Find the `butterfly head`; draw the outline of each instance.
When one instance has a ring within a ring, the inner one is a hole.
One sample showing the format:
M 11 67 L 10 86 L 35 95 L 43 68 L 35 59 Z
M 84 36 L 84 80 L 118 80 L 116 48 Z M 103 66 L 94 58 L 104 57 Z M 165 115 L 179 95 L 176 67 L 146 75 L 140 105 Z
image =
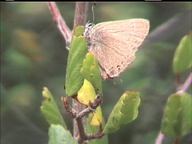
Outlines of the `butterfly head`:
M 87 22 L 86 26 L 85 24 L 85 29 L 83 35 L 86 39 L 87 43 L 87 46 L 90 46 L 91 45 L 90 40 L 90 34 L 92 27 L 93 29 L 94 24 L 89 22 Z

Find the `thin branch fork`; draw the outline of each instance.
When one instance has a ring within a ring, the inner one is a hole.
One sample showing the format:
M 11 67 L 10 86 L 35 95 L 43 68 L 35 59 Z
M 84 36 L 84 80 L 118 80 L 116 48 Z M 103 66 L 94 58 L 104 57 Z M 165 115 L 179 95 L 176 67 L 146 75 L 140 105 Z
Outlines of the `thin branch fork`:
M 82 112 L 76 113 L 78 112 L 74 110 L 74 109 L 69 106 L 69 98 L 65 97 L 62 97 L 61 99 L 63 103 L 63 105 L 66 111 L 76 120 L 78 128 L 79 134 L 78 138 L 75 140 L 80 144 L 82 144 L 84 141 L 92 139 L 97 139 L 102 137 L 105 135 L 102 133 L 102 129 L 100 126 L 100 131 L 99 129 L 98 133 L 92 134 L 87 134 L 85 131 L 83 124 L 82 118 L 89 114 L 90 113 L 95 112 L 95 109 L 102 103 L 102 99 L 101 95 L 97 95 L 97 96 L 93 102 L 89 102 L 89 106 L 81 111 Z
M 67 97 L 62 97 L 61 100 L 63 103 L 63 105 L 65 109 L 72 117 L 77 119 L 78 118 L 82 118 L 92 112 L 95 112 L 95 110 L 102 102 L 102 98 L 100 94 L 99 95 L 98 94 L 93 102 L 89 102 L 89 106 L 80 112 L 79 113 L 69 106 L 69 98 Z

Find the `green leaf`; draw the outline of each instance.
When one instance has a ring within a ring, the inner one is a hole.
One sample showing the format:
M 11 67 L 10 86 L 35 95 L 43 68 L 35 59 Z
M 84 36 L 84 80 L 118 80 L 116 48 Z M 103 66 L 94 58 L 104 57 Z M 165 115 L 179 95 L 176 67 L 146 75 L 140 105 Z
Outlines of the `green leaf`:
M 54 125 L 52 124 L 49 129 L 48 136 L 49 134 L 49 143 L 47 144 L 77 144 L 76 140 L 75 142 L 70 132 L 62 127 L 61 125 Z
M 92 118 L 92 116 L 93 115 L 89 114 L 86 119 L 86 130 L 88 134 L 93 134 L 98 132 L 99 130 L 99 126 L 96 126 L 90 125 L 90 122 Z M 108 139 L 107 135 L 104 135 L 101 139 L 97 139 L 91 140 L 87 143 L 89 144 L 108 144 Z M 104 128 L 105 122 L 104 121 L 104 117 L 102 120 L 102 128 Z
M 102 81 L 101 77 L 98 63 L 94 54 L 90 53 L 89 52 L 86 56 L 86 57 L 83 62 L 83 66 L 81 70 L 81 72 L 84 78 L 91 82 L 91 83 L 93 86 L 97 94 L 98 93 L 102 93 Z
M 72 96 L 76 94 L 77 92 L 81 87 L 83 83 L 83 77 L 80 73 L 80 71 L 82 67 L 84 58 L 88 51 L 86 45 L 86 41 L 84 37 L 82 35 L 83 28 L 82 26 L 75 28 L 75 33 L 77 36 L 73 35 L 75 34 L 73 32 L 72 41 L 70 47 L 70 49 L 67 64 L 66 73 L 66 77 L 65 84 L 66 92 L 67 96 Z
M 47 121 L 50 125 L 53 124 L 59 124 L 63 126 L 65 128 L 67 128 L 65 123 L 60 113 L 59 109 L 52 96 L 48 89 L 45 87 L 44 86 L 42 94 L 44 99 L 43 103 L 42 101 L 41 111 Z
M 173 72 L 176 74 L 180 73 L 184 71 L 192 66 L 192 59 L 191 61 L 192 55 L 192 47 L 191 43 L 192 39 L 192 33 L 189 35 L 187 35 L 182 38 L 175 52 L 173 60 Z
M 119 100 L 116 104 L 112 111 L 104 128 L 103 133 L 106 134 L 112 133 L 116 131 L 120 128 L 121 125 L 124 125 L 131 122 L 131 121 L 135 120 L 138 114 L 138 107 L 140 103 L 139 93 L 138 92 L 134 92 L 128 91 L 121 96 Z
M 181 94 L 173 94 L 169 97 L 167 102 L 165 108 L 163 116 L 161 125 L 161 129 L 162 133 L 173 137 L 180 137 L 184 135 L 189 132 L 192 127 L 192 112 L 191 108 L 192 100 L 190 95 L 185 93 Z

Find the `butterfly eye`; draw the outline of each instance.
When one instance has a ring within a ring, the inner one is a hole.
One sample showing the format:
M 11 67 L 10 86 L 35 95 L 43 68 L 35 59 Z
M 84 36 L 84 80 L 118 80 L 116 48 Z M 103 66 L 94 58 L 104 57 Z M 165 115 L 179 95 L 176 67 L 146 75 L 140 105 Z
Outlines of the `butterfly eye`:
M 89 22 L 85 25 L 85 29 L 83 35 L 85 36 L 89 35 L 89 30 L 95 25 L 93 23 L 89 23 Z
M 89 28 L 88 29 L 93 27 L 94 25 L 95 24 L 91 23 L 88 22 L 85 26 L 85 28 Z

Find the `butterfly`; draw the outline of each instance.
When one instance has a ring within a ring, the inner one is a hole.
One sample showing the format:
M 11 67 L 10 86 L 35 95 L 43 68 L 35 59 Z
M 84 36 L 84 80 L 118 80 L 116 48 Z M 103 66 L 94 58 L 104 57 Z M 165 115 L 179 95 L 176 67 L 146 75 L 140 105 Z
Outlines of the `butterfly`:
M 127 68 L 128 68 L 135 58 L 135 54 L 139 47 L 142 43 L 148 34 L 150 25 L 148 20 L 144 19 L 129 19 L 125 20 L 115 21 L 103 22 L 98 24 L 94 26 L 93 24 L 89 23 L 86 25 L 84 35 L 87 41 L 87 44 L 89 48 L 89 52 L 94 53 L 97 59 L 100 66 L 100 72 L 103 79 L 112 78 L 118 77 L 120 73 L 121 73 Z

